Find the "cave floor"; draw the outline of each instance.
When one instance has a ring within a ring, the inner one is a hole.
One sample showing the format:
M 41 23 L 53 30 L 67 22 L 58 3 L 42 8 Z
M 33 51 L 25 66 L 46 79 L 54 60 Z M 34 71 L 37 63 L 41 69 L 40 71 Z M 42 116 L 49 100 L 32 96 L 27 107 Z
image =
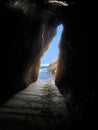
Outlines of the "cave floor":
M 54 83 L 54 81 L 46 81 L 42 82 L 38 81 L 30 85 L 25 89 L 19 92 L 12 97 L 4 104 L 2 106 L 0 109 L 0 130 L 18 130 L 22 129 L 27 130 L 38 130 L 36 129 L 43 130 L 55 130 L 62 129 L 65 127 L 67 127 L 68 123 L 66 119 L 68 113 L 66 105 L 65 105 L 63 96 L 62 96 L 57 88 Z

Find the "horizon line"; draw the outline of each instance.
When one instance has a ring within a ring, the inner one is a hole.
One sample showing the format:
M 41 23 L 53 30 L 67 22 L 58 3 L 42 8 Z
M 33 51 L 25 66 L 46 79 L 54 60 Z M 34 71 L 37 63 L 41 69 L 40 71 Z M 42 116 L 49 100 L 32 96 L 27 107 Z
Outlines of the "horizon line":
M 41 66 L 48 66 L 50 64 L 48 63 L 44 63 L 44 64 L 39 65 Z

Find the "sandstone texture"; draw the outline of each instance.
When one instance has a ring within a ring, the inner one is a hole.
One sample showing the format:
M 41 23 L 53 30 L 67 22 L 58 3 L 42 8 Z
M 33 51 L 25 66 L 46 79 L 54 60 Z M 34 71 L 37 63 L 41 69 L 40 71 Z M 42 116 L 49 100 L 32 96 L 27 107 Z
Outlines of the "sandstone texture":
M 52 74 L 55 75 L 56 74 L 57 66 L 57 60 L 54 61 L 48 66 L 47 71 Z

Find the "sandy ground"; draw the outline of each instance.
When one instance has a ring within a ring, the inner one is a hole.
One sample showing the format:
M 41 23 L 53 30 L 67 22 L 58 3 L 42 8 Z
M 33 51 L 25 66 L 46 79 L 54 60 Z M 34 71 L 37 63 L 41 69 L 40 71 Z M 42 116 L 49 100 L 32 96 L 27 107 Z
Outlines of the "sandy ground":
M 29 86 L 25 89 L 16 94 L 4 104 L 3 105 L 0 109 L 0 130 L 18 130 L 22 129 L 27 130 L 61 130 L 67 128 L 68 123 L 66 119 L 68 113 L 66 105 L 65 105 L 63 96 L 60 93 L 54 83 L 54 81 L 48 81 L 50 82 L 44 81 L 46 82 L 41 82 L 37 81 Z

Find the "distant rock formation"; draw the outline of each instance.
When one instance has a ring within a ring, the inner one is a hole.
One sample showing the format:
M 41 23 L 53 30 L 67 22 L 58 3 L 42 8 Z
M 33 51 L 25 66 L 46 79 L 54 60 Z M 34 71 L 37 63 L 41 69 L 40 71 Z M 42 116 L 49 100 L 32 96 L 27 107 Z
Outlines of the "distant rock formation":
M 48 72 L 54 75 L 56 74 L 57 66 L 57 60 L 55 60 L 48 66 L 47 71 Z

